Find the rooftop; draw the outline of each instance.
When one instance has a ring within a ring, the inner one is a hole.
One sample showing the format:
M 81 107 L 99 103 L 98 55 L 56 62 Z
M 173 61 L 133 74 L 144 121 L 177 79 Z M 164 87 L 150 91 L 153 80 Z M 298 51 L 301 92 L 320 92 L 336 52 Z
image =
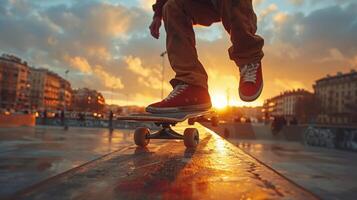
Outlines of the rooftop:
M 356 70 L 352 69 L 351 71 L 347 73 L 337 72 L 337 74 L 333 76 L 332 76 L 328 74 L 327 76 L 326 74 L 326 77 L 316 80 L 316 84 L 321 83 L 326 81 L 330 81 L 339 80 L 343 79 L 347 77 L 356 78 L 357 80 L 357 74 Z
M 280 94 L 276 96 L 266 100 L 266 104 L 268 101 L 275 100 L 280 99 L 280 98 L 288 96 L 301 95 L 311 95 L 312 93 L 304 89 L 295 89 L 297 90 L 292 90 L 283 92 Z
M 7 54 L 3 54 L 0 56 L 0 60 L 3 60 L 12 62 L 26 66 L 28 66 L 27 62 L 21 60 L 20 58 L 13 55 Z

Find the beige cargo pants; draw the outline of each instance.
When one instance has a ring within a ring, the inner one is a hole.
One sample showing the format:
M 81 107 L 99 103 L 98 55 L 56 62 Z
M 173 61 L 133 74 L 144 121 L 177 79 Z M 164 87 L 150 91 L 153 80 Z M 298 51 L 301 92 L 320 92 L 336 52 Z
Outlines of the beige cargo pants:
M 228 50 L 230 58 L 239 66 L 253 62 L 259 62 L 264 56 L 262 49 L 265 41 L 260 36 L 256 35 L 257 27 L 257 19 L 252 6 L 252 0 L 218 0 L 216 6 L 212 4 L 210 0 L 168 0 L 163 9 L 163 18 L 165 27 L 167 34 L 166 46 L 169 60 L 172 67 L 176 74 L 175 78 L 170 82 L 173 85 L 180 81 L 190 84 L 201 86 L 207 88 L 207 74 L 203 66 L 199 60 L 195 46 L 195 36 L 193 28 L 194 24 L 209 26 L 215 22 L 222 22 L 225 29 L 230 35 L 232 45 Z M 215 48 L 210 50 L 214 52 Z

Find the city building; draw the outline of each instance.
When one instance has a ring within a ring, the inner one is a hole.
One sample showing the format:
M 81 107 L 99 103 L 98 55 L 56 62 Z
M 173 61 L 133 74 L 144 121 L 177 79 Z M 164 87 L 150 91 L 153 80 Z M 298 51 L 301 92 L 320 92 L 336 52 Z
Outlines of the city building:
M 357 123 L 357 73 L 354 69 L 349 72 L 344 74 L 340 72 L 333 76 L 329 75 L 321 79 L 317 80 L 313 87 L 316 95 L 319 99 L 321 103 L 321 112 L 318 117 L 318 121 L 322 123 L 337 124 L 346 124 Z
M 297 117 L 297 113 L 296 106 L 297 102 L 301 99 L 313 96 L 313 94 L 303 89 L 299 89 L 297 90 L 287 91 L 282 93 L 279 95 L 269 99 L 265 100 L 262 110 L 264 114 L 265 119 L 269 119 L 272 117 L 284 117 L 288 120 L 290 120 L 296 117 Z
M 57 110 L 66 108 L 70 108 L 72 100 L 72 91 L 70 83 L 66 80 L 61 77 L 57 74 L 50 71 L 46 69 L 40 68 L 30 68 L 31 72 L 30 79 L 31 89 L 30 96 L 31 108 L 35 109 L 44 110 L 42 109 L 51 110 Z
M 62 78 L 60 80 L 61 85 L 60 90 L 60 98 L 59 96 L 60 103 L 60 107 L 63 109 L 69 110 L 72 109 L 73 103 L 73 91 L 70 82 Z
M 6 109 L 13 109 L 17 111 L 25 110 L 30 107 L 29 102 L 29 89 L 30 85 L 28 81 L 29 72 L 29 68 L 27 63 L 22 61 L 21 59 L 15 56 L 11 55 L 3 54 L 0 58 L 0 102 L 0 107 Z
M 86 88 L 82 88 L 80 89 L 74 90 L 73 95 L 73 110 L 83 112 L 95 112 L 99 113 L 103 112 L 103 111 L 105 107 L 105 100 L 102 94 L 96 91 L 97 90 L 93 90 Z
M 241 113 L 243 117 L 253 119 L 262 119 L 263 117 L 262 111 L 261 113 L 262 107 L 260 106 L 257 107 L 238 107 L 238 109 Z

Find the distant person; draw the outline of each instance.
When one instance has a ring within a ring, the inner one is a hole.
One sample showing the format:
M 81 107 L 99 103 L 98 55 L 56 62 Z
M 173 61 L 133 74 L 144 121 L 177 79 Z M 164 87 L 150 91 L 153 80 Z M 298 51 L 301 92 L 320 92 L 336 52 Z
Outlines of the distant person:
M 114 115 L 112 111 L 110 111 L 109 114 L 109 129 L 112 130 L 113 130 L 113 119 Z
M 80 126 L 85 126 L 85 114 L 81 112 L 77 115 L 79 115 L 79 118 Z
M 230 59 L 234 61 L 239 68 L 240 72 L 239 94 L 242 101 L 254 101 L 259 97 L 262 91 L 263 87 L 262 66 L 261 61 L 264 55 L 262 49 L 265 41 L 260 36 L 256 35 L 257 25 L 257 18 L 254 12 L 251 0 L 157 0 L 153 6 L 154 14 L 153 20 L 150 26 L 151 35 L 158 40 L 160 34 L 161 20 L 163 19 L 167 35 L 166 42 L 167 53 L 171 66 L 177 75 L 170 82 L 174 89 L 166 98 L 159 102 L 153 103 L 146 108 L 146 111 L 153 113 L 202 110 L 211 109 L 211 102 L 207 82 L 207 74 L 197 55 L 195 44 L 195 34 L 193 28 L 193 24 L 208 26 L 215 22 L 221 22 L 226 30 L 230 35 L 232 46 L 228 49 Z M 215 49 L 209 49 L 209 51 L 215 51 Z M 222 66 L 215 66 L 219 68 Z
M 273 134 L 275 135 L 279 133 L 283 128 L 283 127 L 287 125 L 287 121 L 286 121 L 285 117 L 281 116 L 275 116 L 273 121 L 271 125 L 271 129 Z
M 64 126 L 65 124 L 65 114 L 64 110 L 61 110 L 60 115 L 61 125 Z
M 281 121 L 282 127 L 286 126 L 287 125 L 287 121 L 285 117 L 281 117 Z
M 47 125 L 47 120 L 48 116 L 46 108 L 43 112 L 43 124 L 46 125 Z
M 54 116 L 54 118 L 57 118 L 55 119 L 60 118 L 59 115 L 60 117 L 60 111 L 57 111 Z

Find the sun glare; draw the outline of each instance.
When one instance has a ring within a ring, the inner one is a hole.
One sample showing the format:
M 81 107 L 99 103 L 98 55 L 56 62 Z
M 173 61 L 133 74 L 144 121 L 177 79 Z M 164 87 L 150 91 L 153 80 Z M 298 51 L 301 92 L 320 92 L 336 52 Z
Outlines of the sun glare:
M 227 107 L 228 103 L 227 102 L 226 96 L 222 94 L 214 94 L 211 98 L 213 106 L 213 107 L 218 109 L 222 109 L 226 107 Z
M 228 103 L 227 95 L 222 92 L 211 92 L 211 96 L 212 106 L 217 109 L 224 109 L 228 107 L 229 106 L 241 107 L 245 106 L 250 107 L 260 106 L 264 103 L 260 99 L 253 102 L 247 102 L 241 101 L 237 95 L 239 94 L 229 96 L 231 97 L 230 98 Z

